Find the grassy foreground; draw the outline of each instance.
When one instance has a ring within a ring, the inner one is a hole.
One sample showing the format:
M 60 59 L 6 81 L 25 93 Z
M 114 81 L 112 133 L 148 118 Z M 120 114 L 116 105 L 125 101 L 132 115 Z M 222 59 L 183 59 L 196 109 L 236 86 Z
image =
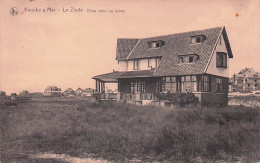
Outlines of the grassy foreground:
M 85 99 L 69 98 L 66 99 L 58 98 L 41 99 L 33 100 L 11 106 L 1 106 L 0 113 L 0 162 L 58 162 L 55 160 L 33 159 L 29 156 L 41 153 L 45 153 L 66 154 L 77 157 L 83 157 L 90 154 L 94 157 L 101 158 L 118 162 L 128 161 L 134 159 L 145 161 L 194 162 L 214 162 L 218 161 L 231 162 L 235 161 L 250 162 L 256 162 L 260 160 L 259 120 L 259 108 L 234 107 L 216 108 L 218 107 L 206 108 L 193 107 L 181 108 L 162 108 L 151 106 L 137 106 L 118 103 L 106 103 L 98 104 L 90 102 Z

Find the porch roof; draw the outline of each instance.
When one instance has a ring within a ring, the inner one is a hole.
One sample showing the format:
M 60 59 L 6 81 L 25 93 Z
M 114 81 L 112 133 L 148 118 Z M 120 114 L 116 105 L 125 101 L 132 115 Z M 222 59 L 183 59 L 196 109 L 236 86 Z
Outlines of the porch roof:
M 154 70 L 143 70 L 139 71 L 129 71 L 124 73 L 117 78 L 126 78 L 141 77 L 154 77 L 153 74 L 154 74 Z
M 98 75 L 93 77 L 93 79 L 100 81 L 109 82 L 117 82 L 118 77 L 124 73 L 124 72 L 114 71 L 114 72 Z
M 153 76 L 154 70 L 142 70 L 140 71 L 124 71 L 122 72 L 116 71 L 109 73 L 98 75 L 93 77 L 93 79 L 100 81 L 109 82 L 117 82 L 118 78 L 126 78 L 143 77 L 155 77 Z

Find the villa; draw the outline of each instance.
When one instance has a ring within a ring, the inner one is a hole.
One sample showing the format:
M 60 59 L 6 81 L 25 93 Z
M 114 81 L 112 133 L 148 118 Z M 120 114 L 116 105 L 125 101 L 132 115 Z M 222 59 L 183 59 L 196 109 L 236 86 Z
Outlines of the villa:
M 118 70 L 113 72 L 95 76 L 93 78 L 96 82 L 96 92 L 100 95 L 99 99 L 113 99 L 119 101 L 125 101 L 130 103 L 147 104 L 155 104 L 159 102 L 154 93 L 163 92 L 192 92 L 197 96 L 202 104 L 216 104 L 227 105 L 228 101 L 229 60 L 233 56 L 225 27 L 217 27 L 215 28 L 207 29 L 161 36 L 138 39 L 135 38 L 131 39 L 121 38 L 117 40 L 116 60 L 118 61 Z M 108 94 L 105 91 L 105 83 L 118 83 L 118 93 Z

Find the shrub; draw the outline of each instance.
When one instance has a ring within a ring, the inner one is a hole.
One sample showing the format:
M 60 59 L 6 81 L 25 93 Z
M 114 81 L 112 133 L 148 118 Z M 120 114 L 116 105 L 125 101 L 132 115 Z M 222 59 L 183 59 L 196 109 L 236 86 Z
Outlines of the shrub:
M 199 103 L 199 101 L 198 97 L 196 97 L 193 93 L 189 93 L 188 91 L 188 93 L 178 92 L 175 93 L 169 92 L 165 93 L 156 93 L 156 97 L 160 100 L 165 100 L 169 101 L 170 104 L 182 106 L 182 107 L 184 106 L 191 105 L 195 105 Z
M 6 95 L 7 94 L 3 91 L 0 91 L 0 97 L 5 97 Z

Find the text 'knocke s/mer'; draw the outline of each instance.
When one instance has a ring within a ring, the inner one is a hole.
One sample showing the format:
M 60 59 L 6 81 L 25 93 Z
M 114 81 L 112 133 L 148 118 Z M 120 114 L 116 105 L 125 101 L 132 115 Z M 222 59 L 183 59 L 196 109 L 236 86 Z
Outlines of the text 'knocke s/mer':
M 41 8 L 35 7 L 31 8 L 25 7 L 24 10 L 24 12 L 53 12 L 57 11 L 53 8 L 49 7 L 45 8 Z

